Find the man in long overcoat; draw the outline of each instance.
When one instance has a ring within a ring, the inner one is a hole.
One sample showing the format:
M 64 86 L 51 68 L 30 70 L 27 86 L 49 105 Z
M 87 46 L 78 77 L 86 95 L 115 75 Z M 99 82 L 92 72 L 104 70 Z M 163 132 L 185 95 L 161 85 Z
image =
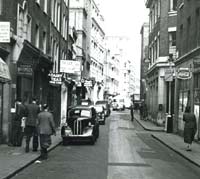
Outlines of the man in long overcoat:
M 56 135 L 55 125 L 52 113 L 51 114 L 48 110 L 48 105 L 44 103 L 43 108 L 44 111 L 43 111 L 38 114 L 38 120 L 37 122 L 38 130 L 40 138 L 41 157 L 42 160 L 49 158 L 48 157 L 47 149 L 50 147 L 51 143 L 51 136 L 52 134 Z

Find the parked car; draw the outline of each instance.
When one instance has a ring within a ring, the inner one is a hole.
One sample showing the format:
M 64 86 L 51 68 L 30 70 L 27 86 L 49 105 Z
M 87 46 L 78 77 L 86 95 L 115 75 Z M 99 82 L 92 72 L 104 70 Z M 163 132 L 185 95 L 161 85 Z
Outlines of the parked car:
M 82 99 L 81 101 L 81 105 L 86 106 L 93 105 L 95 103 L 89 99 Z
M 126 109 L 125 108 L 124 99 L 113 99 L 112 106 L 113 110 L 118 110 L 122 111 Z
M 99 123 L 100 124 L 106 125 L 105 124 L 106 119 L 106 115 L 105 112 L 106 114 L 104 107 L 100 105 L 95 105 L 94 107 L 96 110 L 97 116 Z
M 105 115 L 107 118 L 110 114 L 111 113 L 110 106 L 109 102 L 106 100 L 100 100 L 96 101 L 95 105 L 103 106 L 105 110 Z
M 61 136 L 63 140 L 63 145 L 65 145 L 69 143 L 71 141 L 90 141 L 93 145 L 99 136 L 99 124 L 96 111 L 94 107 L 88 106 L 75 106 L 69 110 L 67 120 L 65 124 L 65 125 L 62 126 L 61 131 Z

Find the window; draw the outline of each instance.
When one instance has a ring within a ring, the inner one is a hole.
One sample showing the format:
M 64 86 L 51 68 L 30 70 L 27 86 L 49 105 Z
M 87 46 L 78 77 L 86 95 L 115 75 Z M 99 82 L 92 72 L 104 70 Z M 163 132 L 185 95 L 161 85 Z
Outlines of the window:
M 40 0 L 36 0 L 36 3 L 39 4 L 40 4 Z
M 200 8 L 198 8 L 196 9 L 195 24 L 195 30 L 196 42 L 196 46 L 199 46 L 200 40 L 199 27 L 200 29 Z
M 172 46 L 176 46 L 176 31 L 172 32 L 169 32 L 169 46 L 171 47 Z
M 46 36 L 46 32 L 43 32 L 43 37 L 42 41 L 43 40 L 42 44 L 43 48 L 42 46 L 43 49 L 43 52 L 46 53 L 46 43 L 47 39 Z
M 35 45 L 38 49 L 39 47 L 39 26 L 37 24 L 35 27 Z
M 177 0 L 170 0 L 170 9 L 168 10 L 172 11 L 176 11 L 177 9 Z
M 47 13 L 48 1 L 49 0 L 44 0 L 44 12 Z
M 187 41 L 186 39 L 187 50 L 189 50 L 189 44 L 190 46 L 189 42 L 190 44 L 189 40 L 190 42 L 190 37 L 191 23 L 191 18 L 190 15 L 187 19 L 187 30 L 186 34 L 187 32 L 186 37 Z
M 2 14 L 3 8 L 3 0 L 0 0 L 0 16 Z

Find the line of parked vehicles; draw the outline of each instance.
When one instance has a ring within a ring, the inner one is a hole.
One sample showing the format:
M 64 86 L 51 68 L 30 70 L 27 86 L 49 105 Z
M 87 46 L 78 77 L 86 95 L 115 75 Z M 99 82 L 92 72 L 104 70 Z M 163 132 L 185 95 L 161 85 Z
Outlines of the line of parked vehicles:
M 100 100 L 93 104 L 88 100 L 82 100 L 80 105 L 79 105 L 72 107 L 68 110 L 68 114 L 66 123 L 62 126 L 61 131 L 61 136 L 63 140 L 63 145 L 67 145 L 69 142 L 74 141 L 88 141 L 92 144 L 96 144 L 95 143 L 99 136 L 99 125 L 105 125 L 106 121 L 106 119 L 110 114 L 111 113 L 110 106 L 109 102 L 106 100 Z

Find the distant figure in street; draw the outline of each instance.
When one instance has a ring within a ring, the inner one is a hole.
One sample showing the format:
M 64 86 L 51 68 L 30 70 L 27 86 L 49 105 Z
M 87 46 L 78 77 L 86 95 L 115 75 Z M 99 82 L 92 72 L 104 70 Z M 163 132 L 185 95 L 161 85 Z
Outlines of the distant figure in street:
M 147 106 L 145 102 L 143 106 L 143 111 L 142 116 L 143 120 L 147 120 L 148 114 Z
M 132 101 L 130 108 L 131 120 L 132 122 L 134 119 L 134 103 Z
M 12 143 L 13 141 L 13 146 L 20 146 L 22 145 L 23 133 L 22 125 L 22 121 L 25 120 L 26 116 L 27 116 L 27 112 L 26 108 L 22 103 L 22 102 L 20 98 L 19 97 L 16 101 L 15 118 L 14 116 L 13 127 L 13 136 Z
M 37 116 L 40 111 L 40 109 L 38 105 L 36 104 L 36 100 L 34 97 L 32 100 L 32 103 L 28 104 L 27 107 L 28 114 L 27 116 L 25 129 L 26 141 L 26 145 L 25 152 L 29 152 L 29 146 L 31 137 L 33 137 L 33 151 L 37 151 L 38 147 L 38 135 L 36 125 Z
M 38 130 L 40 138 L 41 155 L 41 159 L 44 160 L 48 158 L 47 148 L 48 149 L 50 147 L 51 143 L 51 136 L 52 134 L 56 135 L 55 125 L 52 113 L 51 114 L 48 110 L 48 105 L 44 103 L 43 108 L 44 111 L 43 111 L 38 114 L 38 120 L 37 122 Z
M 192 142 L 194 139 L 195 134 L 197 129 L 196 118 L 194 114 L 190 112 L 192 111 L 191 110 L 189 106 L 187 106 L 185 110 L 185 113 L 183 115 L 183 121 L 185 122 L 184 129 L 184 141 L 187 145 L 186 151 L 191 151 L 191 148 Z

